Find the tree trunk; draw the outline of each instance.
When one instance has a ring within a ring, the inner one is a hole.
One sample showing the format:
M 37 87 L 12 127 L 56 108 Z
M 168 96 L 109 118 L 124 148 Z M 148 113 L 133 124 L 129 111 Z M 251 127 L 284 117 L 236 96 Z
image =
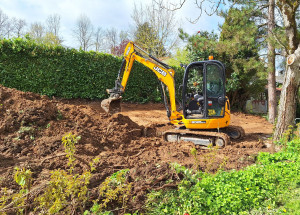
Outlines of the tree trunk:
M 287 130 L 289 125 L 293 125 L 296 115 L 296 104 L 298 92 L 298 90 L 300 82 L 300 45 L 293 55 L 295 59 L 293 64 L 289 65 L 286 66 L 285 77 L 284 82 L 282 88 L 279 107 L 279 113 L 275 131 L 274 133 L 274 137 L 273 139 L 277 141 L 281 138 L 283 133 Z
M 300 4 L 300 0 L 277 0 L 277 5 L 280 9 L 284 24 L 286 33 L 287 44 L 286 51 L 288 56 L 284 82 L 282 88 L 279 109 L 278 118 L 274 134 L 274 140 L 277 141 L 281 138 L 283 134 L 288 128 L 288 126 L 294 124 L 294 120 L 296 116 L 296 102 L 298 90 L 300 82 L 300 39 L 298 35 L 297 25 L 296 18 L 296 13 L 298 9 Z
M 268 38 L 269 36 L 268 45 L 268 114 L 269 122 L 273 124 L 274 122 L 275 124 L 276 112 L 277 105 L 276 96 L 276 91 L 275 70 L 275 48 L 270 39 L 272 36 L 272 32 L 275 26 L 274 10 L 275 8 L 275 0 L 269 0 L 269 4 L 268 25 Z

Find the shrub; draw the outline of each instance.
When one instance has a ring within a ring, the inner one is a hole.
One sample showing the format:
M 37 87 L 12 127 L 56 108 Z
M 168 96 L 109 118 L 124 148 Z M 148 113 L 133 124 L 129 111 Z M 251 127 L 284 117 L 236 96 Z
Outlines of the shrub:
M 299 172 L 300 166 L 299 158 L 300 146 L 300 139 L 299 137 L 288 143 L 286 148 L 282 151 L 276 154 L 262 153 L 258 156 L 258 163 L 248 167 L 240 171 L 233 170 L 229 172 L 219 171 L 214 175 L 197 171 L 195 172 L 177 164 L 173 165 L 175 171 L 184 175 L 183 179 L 179 185 L 177 190 L 157 191 L 153 191 L 148 195 L 147 206 L 150 214 L 182 214 L 186 213 L 193 214 L 247 214 L 254 209 L 266 208 L 266 210 L 277 207 L 280 200 L 280 196 L 289 188 L 295 184 L 300 183 L 300 176 Z

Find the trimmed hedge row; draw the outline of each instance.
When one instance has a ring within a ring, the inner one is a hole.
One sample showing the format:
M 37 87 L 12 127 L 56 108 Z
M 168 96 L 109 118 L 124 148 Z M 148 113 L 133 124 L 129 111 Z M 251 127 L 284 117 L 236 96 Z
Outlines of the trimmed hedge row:
M 28 91 L 50 96 L 54 96 L 64 98 L 76 98 L 99 99 L 107 98 L 106 89 L 114 86 L 118 71 L 121 65 L 121 58 L 106 54 L 91 51 L 87 52 L 70 49 L 59 46 L 53 47 L 37 44 L 31 40 L 18 38 L 11 40 L 0 40 L 0 84 L 7 87 L 15 88 L 22 91 Z M 124 96 L 124 101 L 139 102 L 156 102 L 161 100 L 158 88 L 158 80 L 152 71 L 136 61 L 133 67 L 131 76 L 130 76 Z M 183 73 L 181 69 L 176 69 L 179 71 L 176 77 L 178 83 L 181 83 Z

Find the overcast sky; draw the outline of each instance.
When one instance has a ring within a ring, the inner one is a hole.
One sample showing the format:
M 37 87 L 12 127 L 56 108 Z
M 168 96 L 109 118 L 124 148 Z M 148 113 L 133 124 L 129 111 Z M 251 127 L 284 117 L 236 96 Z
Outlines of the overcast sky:
M 107 29 L 112 27 L 118 30 L 128 30 L 133 24 L 131 16 L 133 9 L 134 2 L 138 3 L 142 1 L 144 5 L 152 0 L 0 0 L 0 7 L 4 13 L 8 15 L 11 19 L 13 17 L 25 19 L 28 24 L 35 22 L 40 22 L 44 23 L 47 17 L 54 14 L 59 14 L 61 18 L 61 29 L 60 31 L 64 41 L 64 45 L 77 48 L 78 45 L 72 36 L 72 30 L 74 29 L 77 18 L 81 15 L 84 14 L 89 17 L 95 28 L 100 27 L 103 29 Z M 194 19 L 199 15 L 199 10 L 194 6 L 194 1 L 190 0 L 184 6 L 184 7 L 176 12 L 178 19 L 181 20 L 181 26 L 188 34 L 193 34 L 200 30 L 201 31 L 205 30 L 210 31 L 214 30 L 216 33 L 218 30 L 218 23 L 222 23 L 223 21 L 220 17 L 214 16 L 208 16 L 203 14 L 200 20 L 195 25 L 188 22 L 186 18 Z M 178 2 L 178 0 L 171 0 L 171 2 Z

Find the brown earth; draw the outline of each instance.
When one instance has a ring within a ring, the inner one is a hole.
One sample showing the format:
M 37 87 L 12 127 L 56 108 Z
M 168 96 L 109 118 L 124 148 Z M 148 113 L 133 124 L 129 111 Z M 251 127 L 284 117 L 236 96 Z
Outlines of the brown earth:
M 100 106 L 100 101 L 78 100 L 61 100 L 26 92 L 22 92 L 0 86 L 0 188 L 7 187 L 10 192 L 16 192 L 19 188 L 13 178 L 15 166 L 30 168 L 33 173 L 34 180 L 33 187 L 37 186 L 50 178 L 50 171 L 58 168 L 67 169 L 67 158 L 60 155 L 65 151 L 61 141 L 62 137 L 71 132 L 82 137 L 76 147 L 77 161 L 75 171 L 79 173 L 88 168 L 86 164 L 96 157 L 100 158 L 89 186 L 92 199 L 97 197 L 97 188 L 108 176 L 121 169 L 130 169 L 128 180 L 133 183 L 130 200 L 127 207 L 129 211 L 141 210 L 145 202 L 147 192 L 151 189 L 159 189 L 164 188 L 165 181 L 171 178 L 176 179 L 173 172 L 168 165 L 175 162 L 191 168 L 198 168 L 204 171 L 214 172 L 220 168 L 227 170 L 243 168 L 254 163 L 257 153 L 263 151 L 273 152 L 269 139 L 273 127 L 262 117 L 239 113 L 233 113 L 231 124 L 241 126 L 245 129 L 246 135 L 243 140 L 236 141 L 222 149 L 214 149 L 210 150 L 197 148 L 197 158 L 191 155 L 191 150 L 195 145 L 186 142 L 176 143 L 164 142 L 161 137 L 155 135 L 155 130 L 162 131 L 173 127 L 168 124 L 166 113 L 162 104 L 123 104 L 121 113 L 110 116 L 104 113 Z M 120 210 L 115 212 L 121 214 L 125 212 Z

